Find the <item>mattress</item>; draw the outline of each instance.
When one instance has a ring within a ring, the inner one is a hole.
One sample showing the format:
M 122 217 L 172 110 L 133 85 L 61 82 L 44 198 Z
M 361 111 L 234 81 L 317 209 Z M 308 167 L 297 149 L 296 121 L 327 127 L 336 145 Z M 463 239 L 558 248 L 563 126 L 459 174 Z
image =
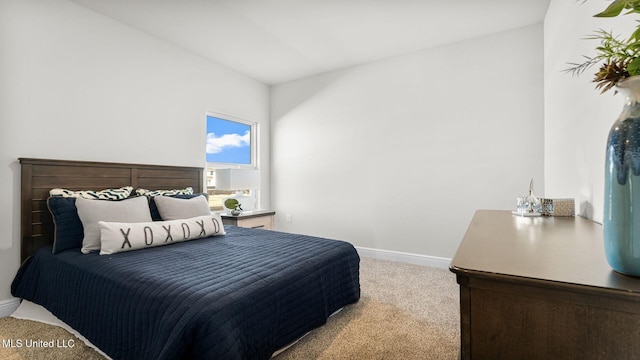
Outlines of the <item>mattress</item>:
M 76 248 L 52 256 L 50 247 L 42 248 L 22 265 L 12 285 L 12 294 L 43 306 L 59 319 L 78 331 L 93 344 L 113 359 L 170 359 L 181 358 L 268 359 L 274 351 L 290 343 L 307 332 L 324 324 L 329 315 L 344 306 L 358 301 L 360 296 L 359 277 L 359 257 L 352 245 L 346 242 L 293 234 L 228 226 L 226 235 L 111 255 L 81 254 Z

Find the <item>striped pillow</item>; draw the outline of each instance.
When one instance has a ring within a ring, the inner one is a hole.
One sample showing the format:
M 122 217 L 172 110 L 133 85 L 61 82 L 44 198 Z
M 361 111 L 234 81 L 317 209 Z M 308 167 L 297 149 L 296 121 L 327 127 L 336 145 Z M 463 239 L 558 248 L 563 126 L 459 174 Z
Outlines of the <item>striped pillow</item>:
M 87 199 L 112 200 L 120 200 L 128 198 L 133 190 L 134 187 L 128 186 L 115 189 L 107 189 L 99 191 L 86 190 L 80 191 L 74 191 L 65 189 L 57 188 L 50 190 L 50 196 L 54 197 L 58 196 L 65 197 L 71 197 L 76 198 L 81 197 Z
M 149 190 L 141 188 L 136 189 L 136 195 L 141 196 L 147 196 L 151 197 L 160 196 L 186 195 L 193 195 L 193 187 L 188 187 L 184 189 L 160 190 Z

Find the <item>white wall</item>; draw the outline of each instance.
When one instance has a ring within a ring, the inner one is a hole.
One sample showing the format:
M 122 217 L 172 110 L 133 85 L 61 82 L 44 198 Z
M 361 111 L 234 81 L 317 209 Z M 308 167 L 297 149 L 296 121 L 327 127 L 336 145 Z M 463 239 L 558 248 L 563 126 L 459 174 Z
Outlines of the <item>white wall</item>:
M 475 210 L 479 208 L 510 209 L 514 207 L 515 197 L 526 194 L 530 178 L 536 178 L 538 191 L 543 194 L 543 32 L 542 23 L 522 28 L 410 54 L 275 86 L 271 92 L 272 170 L 272 202 L 278 212 L 276 222 L 278 229 L 346 240 L 358 246 L 441 257 L 452 257 Z M 292 214 L 292 223 L 286 222 L 286 214 Z
M 66 0 L 1 0 L 0 5 L 0 188 L 3 192 L 0 210 L 0 300 L 10 298 L 10 283 L 19 265 L 20 211 L 19 201 L 20 168 L 16 158 L 25 157 L 198 166 L 205 166 L 205 108 L 263 123 L 261 139 L 263 185 L 268 189 L 269 169 L 268 99 L 270 90 L 265 85 L 195 56 Z M 262 191 L 262 203 L 269 207 L 269 191 Z
M 583 62 L 582 55 L 591 56 L 595 55 L 594 48 L 600 44 L 596 41 L 583 39 L 599 28 L 613 31 L 627 37 L 633 30 L 635 19 L 630 16 L 607 19 L 594 18 L 593 15 L 603 10 L 610 2 L 596 1 L 581 2 L 561 0 L 552 0 L 544 24 L 545 84 L 545 185 L 546 195 L 550 197 L 572 197 L 576 199 L 577 213 L 601 223 L 603 214 L 604 188 L 604 167 L 606 140 L 610 128 L 622 109 L 623 99 L 620 95 L 614 96 L 613 90 L 601 95 L 594 87 L 595 83 L 591 82 L 597 66 L 578 77 L 573 77 L 562 70 L 569 68 L 568 62 Z

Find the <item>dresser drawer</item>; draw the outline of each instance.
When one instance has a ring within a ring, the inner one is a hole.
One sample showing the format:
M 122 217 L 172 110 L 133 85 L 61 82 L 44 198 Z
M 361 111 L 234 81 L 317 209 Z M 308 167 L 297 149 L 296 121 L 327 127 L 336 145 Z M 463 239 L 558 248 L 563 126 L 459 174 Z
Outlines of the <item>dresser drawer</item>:
M 259 228 L 263 229 L 272 230 L 273 228 L 273 216 L 262 216 L 258 217 L 254 217 L 245 219 L 239 219 L 237 222 L 237 226 L 248 228 Z
M 274 229 L 275 216 L 275 212 L 271 211 L 260 211 L 255 213 L 242 214 L 238 216 L 222 215 L 223 224 L 233 225 L 246 228 L 253 228 L 270 230 Z

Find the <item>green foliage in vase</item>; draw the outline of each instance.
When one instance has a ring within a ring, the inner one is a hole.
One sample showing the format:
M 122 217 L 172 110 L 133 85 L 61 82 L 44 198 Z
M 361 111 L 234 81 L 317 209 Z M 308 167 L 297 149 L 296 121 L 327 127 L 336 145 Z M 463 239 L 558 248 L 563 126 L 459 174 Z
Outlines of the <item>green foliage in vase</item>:
M 225 207 L 232 210 L 242 210 L 241 205 L 238 200 L 233 198 L 228 198 L 224 203 Z
M 639 24 L 629 38 L 625 39 L 621 39 L 610 32 L 601 29 L 585 39 L 592 40 L 600 40 L 600 46 L 596 47 L 596 55 L 592 57 L 584 56 L 585 61 L 581 63 L 570 63 L 571 67 L 565 70 L 575 75 L 579 75 L 596 64 L 601 64 L 594 77 L 593 82 L 597 83 L 596 88 L 603 93 L 615 86 L 619 81 L 631 76 L 640 75 L 640 20 Z M 603 11 L 593 16 L 597 17 L 616 17 L 620 15 L 635 14 L 640 14 L 640 0 L 615 0 Z

